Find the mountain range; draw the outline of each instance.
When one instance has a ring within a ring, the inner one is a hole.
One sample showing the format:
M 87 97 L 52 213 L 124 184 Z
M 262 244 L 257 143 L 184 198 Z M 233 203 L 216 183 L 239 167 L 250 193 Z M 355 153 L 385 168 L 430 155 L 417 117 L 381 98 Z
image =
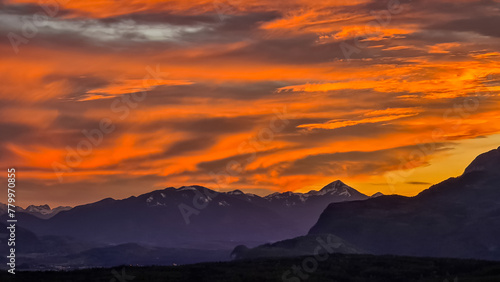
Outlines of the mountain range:
M 63 211 L 69 210 L 73 207 L 67 206 L 60 206 L 53 209 L 48 205 L 30 205 L 25 209 L 19 206 L 16 206 L 16 212 L 27 213 L 43 219 L 47 219 L 54 216 L 60 212 Z M 0 216 L 1 216 L 7 213 L 7 205 L 2 203 L 0 203 Z
M 327 185 L 318 191 L 274 193 L 264 197 L 240 191 L 219 192 L 200 186 L 172 187 L 120 200 L 109 198 L 93 203 L 70 208 L 65 207 L 53 209 L 47 206 L 31 206 L 17 214 L 19 241 L 23 241 L 20 255 L 31 258 L 31 263 L 41 260 L 50 265 L 63 262 L 73 267 L 108 266 L 112 264 L 186 263 L 229 259 L 231 251 L 235 259 L 287 256 L 311 255 L 317 240 L 332 240 L 333 251 L 338 253 L 446 257 L 500 260 L 500 183 L 500 147 L 477 157 L 459 177 L 451 178 L 433 186 L 414 197 L 407 197 L 377 193 L 370 197 L 359 192 L 338 180 Z M 7 238 L 6 228 L 0 228 L 0 242 Z M 159 258 L 150 260 L 150 255 Z M 141 254 L 137 259 L 133 254 Z
M 73 238 L 108 244 L 136 243 L 164 247 L 184 247 L 206 249 L 230 249 L 239 244 L 257 245 L 263 243 L 301 235 L 306 233 L 329 203 L 336 202 L 366 199 L 370 198 L 338 180 L 327 185 L 320 190 L 306 193 L 296 193 L 290 192 L 276 193 L 263 197 L 253 194 L 244 193 L 238 190 L 227 192 L 217 192 L 201 186 L 186 186 L 178 188 L 168 188 L 121 200 L 117 200 L 109 198 L 90 204 L 78 206 L 68 210 L 63 210 L 46 219 L 40 217 L 39 209 L 29 208 L 25 212 L 18 214 L 19 225 L 41 236 L 51 235 L 68 236 Z

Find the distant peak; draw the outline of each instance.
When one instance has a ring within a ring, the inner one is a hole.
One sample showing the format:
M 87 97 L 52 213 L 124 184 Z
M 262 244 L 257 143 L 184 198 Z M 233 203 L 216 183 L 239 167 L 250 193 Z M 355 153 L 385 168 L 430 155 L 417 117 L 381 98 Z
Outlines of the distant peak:
M 273 193 L 268 195 L 263 198 L 266 198 L 267 199 L 275 197 L 281 195 L 281 193 L 279 192 L 275 192 Z
M 339 180 L 336 180 L 323 187 L 320 191 L 324 191 L 327 190 L 327 191 L 336 189 L 342 187 L 349 187 L 346 184 Z
M 202 186 L 196 185 L 193 185 L 189 186 L 183 186 L 177 189 L 179 191 L 188 191 L 192 190 L 193 191 L 195 190 L 202 191 L 206 189 L 209 189 L 207 188 Z
M 35 206 L 37 205 L 31 205 L 27 207 L 27 210 L 32 211 L 40 209 L 51 210 L 50 206 L 46 204 L 44 205 Z
M 323 187 L 322 189 L 318 191 L 314 190 L 309 191 L 306 195 L 325 195 L 327 194 L 332 195 L 336 194 L 350 197 L 350 192 L 354 190 L 354 189 L 339 180 L 336 180 Z
M 243 195 L 244 193 L 240 190 L 235 190 L 227 192 L 228 194 L 233 195 Z

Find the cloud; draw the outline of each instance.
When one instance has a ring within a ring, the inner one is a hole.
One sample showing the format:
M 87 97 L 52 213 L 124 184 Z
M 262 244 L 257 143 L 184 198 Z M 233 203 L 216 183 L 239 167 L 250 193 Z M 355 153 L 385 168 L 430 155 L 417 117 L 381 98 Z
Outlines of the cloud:
M 6 141 L 13 142 L 18 141 L 21 139 L 28 137 L 30 132 L 31 132 L 35 129 L 34 128 L 27 125 L 20 124 L 16 123 L 0 123 L 0 132 L 2 132 L 2 134 L 0 134 L 0 143 L 3 142 L 8 142 Z
M 330 120 L 325 123 L 317 124 L 303 124 L 298 126 L 298 128 L 303 128 L 311 130 L 316 129 L 333 129 L 351 126 L 367 123 L 373 123 L 386 122 L 395 120 L 407 117 L 418 115 L 419 111 L 412 109 L 388 109 L 384 110 L 380 110 L 370 112 L 363 115 L 368 117 L 366 118 L 355 120 Z
M 364 189 L 371 183 L 382 183 L 385 172 L 397 170 L 418 144 L 439 143 L 438 150 L 415 164 L 416 169 L 436 169 L 456 164 L 449 149 L 494 138 L 499 133 L 500 67 L 498 32 L 499 1 L 477 1 L 425 0 L 401 1 L 401 11 L 388 16 L 388 1 L 286 0 L 214 1 L 130 1 L 126 4 L 110 0 L 88 4 L 75 0 L 60 4 L 58 14 L 39 25 L 34 35 L 27 38 L 25 20 L 44 10 L 37 2 L 29 0 L 1 1 L 0 22 L 0 44 L 2 83 L 0 90 L 0 140 L 3 166 L 15 165 L 23 170 L 24 182 L 35 185 L 26 192 L 25 199 L 50 202 L 41 191 L 55 191 L 58 202 L 75 201 L 75 194 L 86 200 L 144 192 L 154 186 L 215 185 L 209 172 L 225 171 L 232 161 L 241 162 L 242 170 L 230 179 L 230 188 L 275 191 L 321 186 L 340 176 Z M 69 145 L 73 149 L 86 138 L 82 131 L 97 129 L 102 118 L 109 118 L 116 127 L 60 184 L 51 167 L 53 161 L 64 163 Z M 132 104 L 125 119 L 111 109 L 112 102 L 124 101 L 137 91 L 147 93 L 145 100 Z M 167 75 L 144 85 L 143 80 L 157 65 Z M 16 54 L 8 38 L 11 32 L 24 38 Z M 411 196 L 423 187 L 410 182 L 401 184 Z M 425 174 L 418 182 L 433 183 L 445 176 Z M 347 59 L 341 44 L 349 44 L 356 51 Z M 436 141 L 432 138 L 439 129 L 443 134 Z M 93 187 L 85 197 L 86 187 Z M 374 21 L 381 25 L 374 29 Z
M 334 178 L 341 176 L 375 175 L 385 172 L 402 169 L 409 163 L 403 157 L 409 155 L 413 152 L 419 152 L 421 148 L 417 145 L 392 148 L 374 151 L 356 151 L 329 153 L 308 156 L 297 160 L 293 162 L 281 172 L 281 175 L 311 175 L 320 174 Z M 432 144 L 436 147 L 435 154 L 443 151 L 450 150 L 450 144 L 442 143 L 437 144 Z M 428 160 L 434 156 L 429 155 L 424 158 L 418 160 L 417 166 L 424 166 L 429 164 Z
M 87 101 L 91 100 L 112 98 L 118 95 L 130 94 L 134 93 L 145 92 L 149 91 L 159 86 L 174 85 L 189 85 L 194 83 L 187 81 L 181 81 L 161 79 L 151 80 L 140 79 L 142 80 L 127 80 L 114 83 L 103 88 L 94 89 L 87 91 L 85 96 L 79 99 L 78 101 Z
M 165 124 L 166 127 L 172 128 L 177 131 L 182 131 L 200 134 L 209 134 L 213 135 L 233 133 L 249 131 L 254 127 L 258 120 L 258 117 L 246 116 L 242 116 L 238 117 L 227 118 L 223 117 L 206 117 L 194 119 L 187 118 L 179 121 L 171 121 Z
M 468 31 L 487 36 L 496 37 L 500 37 L 500 31 L 494 27 L 500 25 L 500 19 L 496 16 L 483 16 L 485 15 L 466 19 L 461 19 L 443 23 L 432 26 L 430 28 L 451 31 L 461 32 Z M 498 10 L 498 2 L 496 7 Z
M 425 182 L 411 181 L 410 182 L 406 182 L 407 184 L 414 185 L 423 185 L 428 186 L 433 184 L 431 183 Z

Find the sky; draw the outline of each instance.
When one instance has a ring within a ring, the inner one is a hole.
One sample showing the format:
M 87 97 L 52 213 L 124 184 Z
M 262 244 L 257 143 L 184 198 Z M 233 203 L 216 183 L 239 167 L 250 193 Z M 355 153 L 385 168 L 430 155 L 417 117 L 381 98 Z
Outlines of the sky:
M 264 0 L 74 1 L 0 0 L 0 167 L 17 169 L 17 204 L 79 205 L 108 197 L 123 198 L 169 187 L 198 184 L 220 191 L 241 190 L 262 195 L 277 191 L 307 191 L 320 188 L 338 179 L 368 195 L 378 192 L 413 196 L 437 182 L 460 175 L 474 156 L 500 146 L 500 29 L 500 0 L 358 0 L 346 1 Z

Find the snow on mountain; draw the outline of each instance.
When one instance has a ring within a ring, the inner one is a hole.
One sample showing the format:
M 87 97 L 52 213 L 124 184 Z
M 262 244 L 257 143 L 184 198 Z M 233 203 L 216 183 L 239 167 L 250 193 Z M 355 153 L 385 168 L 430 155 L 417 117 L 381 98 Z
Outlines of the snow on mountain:
M 226 195 L 236 198 L 257 204 L 261 203 L 266 202 L 263 198 L 257 195 L 249 193 L 245 193 L 240 190 L 235 190 L 233 191 L 225 192 Z
M 287 192 L 279 193 L 274 193 L 264 197 L 264 198 L 271 202 L 275 202 L 277 201 L 284 200 L 288 202 L 288 205 L 295 205 L 300 203 L 304 203 L 318 197 L 323 197 L 333 199 L 332 201 L 359 200 L 370 198 L 339 180 L 337 180 L 325 186 L 320 190 L 312 190 L 306 193 Z
M 184 186 L 177 189 L 179 191 L 195 191 L 199 190 L 197 186 Z
M 260 198 L 267 202 L 265 206 L 276 211 L 283 216 L 289 218 L 295 222 L 306 231 L 313 225 L 322 212 L 329 204 L 339 202 L 365 200 L 369 198 L 369 197 L 350 187 L 341 181 L 337 180 L 325 186 L 320 191 L 312 190 L 306 193 L 288 192 L 279 193 L 279 192 Z
M 26 212 L 33 213 L 38 213 L 43 215 L 47 215 L 52 213 L 53 212 L 49 205 L 39 205 L 41 206 L 29 205 L 25 210 Z
M 354 189 L 350 187 L 341 181 L 337 180 L 333 182 L 329 184 L 324 187 L 319 191 L 312 191 L 308 192 L 308 194 L 317 195 L 341 195 L 349 197 L 352 195 L 349 191 Z
M 350 187 L 341 181 L 337 180 L 325 186 L 320 191 L 312 190 L 306 193 L 290 192 L 277 192 L 263 197 L 238 190 L 223 192 L 209 190 L 201 186 L 185 186 L 178 188 L 170 188 L 160 191 L 154 191 L 140 196 L 141 201 L 149 208 L 164 208 L 177 207 L 181 201 L 187 201 L 191 204 L 194 201 L 201 205 L 214 206 L 214 208 L 224 208 L 225 210 L 236 207 L 238 201 L 242 201 L 264 210 L 272 211 L 284 219 L 294 223 L 304 234 L 314 224 L 321 213 L 330 203 L 363 200 L 370 198 Z M 207 195 L 206 190 L 211 191 Z
M 294 223 L 268 208 L 262 206 L 256 202 L 251 202 L 237 198 L 244 195 L 231 196 L 223 192 L 219 192 L 199 186 L 187 186 L 178 189 L 171 187 L 119 200 L 109 198 L 90 204 L 78 206 L 73 209 L 46 220 L 35 219 L 31 217 L 21 217 L 22 226 L 40 235 L 56 235 L 101 242 L 108 244 L 137 243 L 173 247 L 187 246 L 201 248 L 213 248 L 217 246 L 227 248 L 233 248 L 240 243 L 251 244 L 258 244 L 304 233 L 303 228 L 296 227 Z M 249 195 L 248 198 L 259 199 Z
M 228 202 L 224 201 L 219 201 L 218 204 L 220 206 L 230 206 L 230 204 Z
M 285 192 L 273 194 L 265 198 L 238 190 L 225 192 L 212 190 L 201 186 L 194 185 L 177 188 L 171 187 L 119 200 L 109 198 L 93 203 L 79 206 L 45 220 L 32 217 L 23 217 L 21 226 L 41 235 L 57 235 L 116 244 L 131 242 L 154 244 L 161 246 L 197 246 L 203 248 L 211 248 L 215 246 L 228 246 L 232 248 L 239 244 L 259 244 L 304 234 L 311 228 L 326 207 L 333 202 L 359 199 L 358 195 L 362 194 L 340 182 L 333 182 L 319 191 L 308 193 Z M 28 210 L 39 217 L 51 215 L 51 207 L 45 206 L 31 206 Z
M 16 209 L 17 212 L 27 213 L 35 216 L 39 218 L 46 219 L 50 218 L 62 211 L 66 211 L 72 209 L 72 207 L 66 206 L 60 206 L 56 208 L 52 209 L 49 205 L 31 205 L 24 209 L 21 207 L 17 206 Z M 7 213 L 7 205 L 2 203 L 0 203 L 0 215 Z

